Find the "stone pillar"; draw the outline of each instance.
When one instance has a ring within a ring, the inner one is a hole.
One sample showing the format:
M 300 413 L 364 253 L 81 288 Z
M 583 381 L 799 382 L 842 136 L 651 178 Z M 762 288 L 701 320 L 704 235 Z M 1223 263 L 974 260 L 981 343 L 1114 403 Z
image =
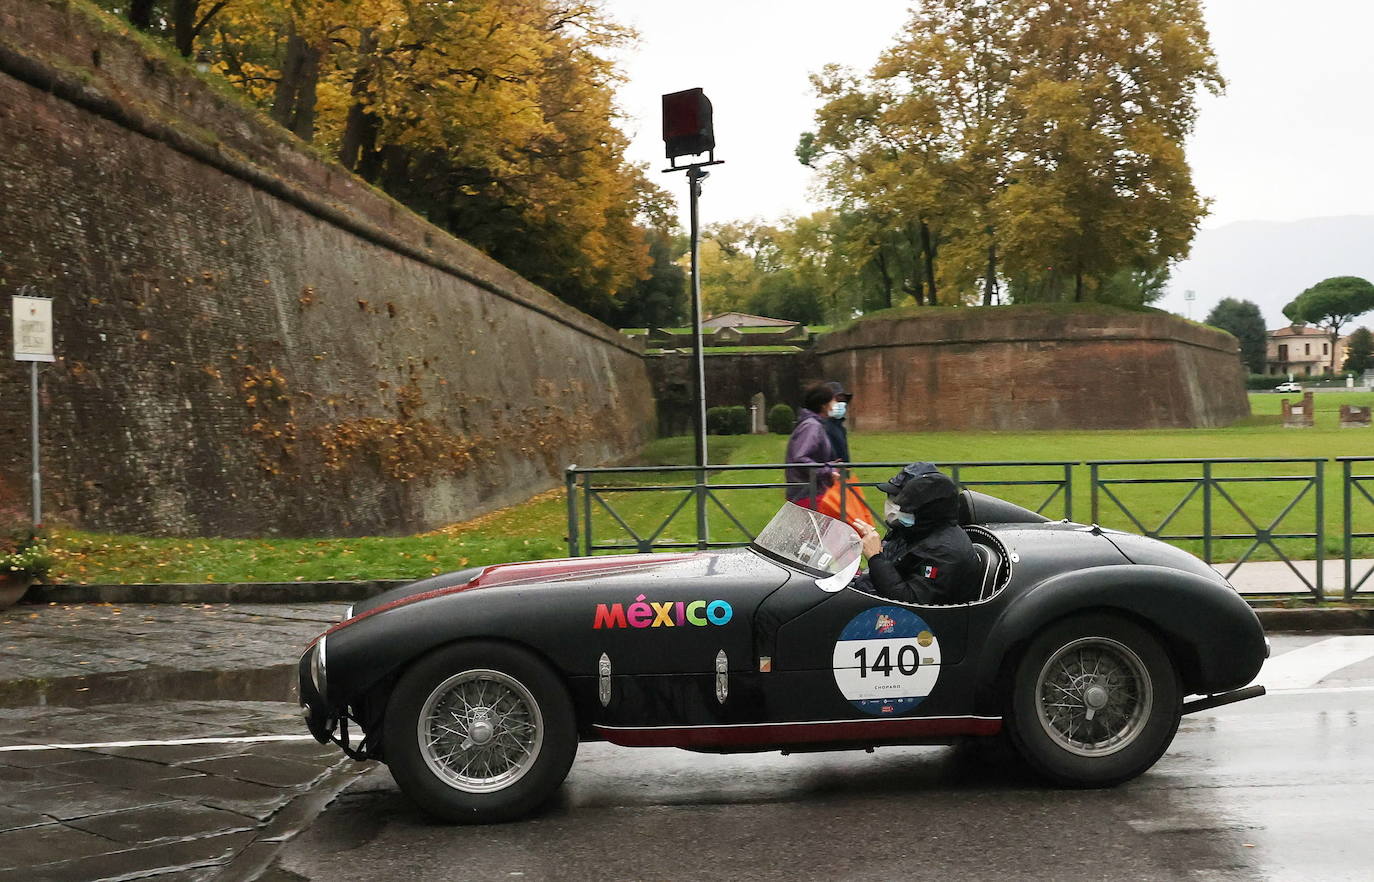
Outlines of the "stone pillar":
M 1282 400 L 1283 418 L 1283 425 L 1287 428 L 1308 428 L 1314 426 L 1313 413 L 1313 393 L 1309 390 L 1304 393 L 1300 404 L 1295 406 L 1286 398 Z
M 767 434 L 768 430 L 766 419 L 766 403 L 764 393 L 755 393 L 751 398 L 750 410 L 751 418 L 751 434 Z
M 1346 405 L 1342 405 L 1340 411 L 1340 428 L 1369 428 L 1371 424 L 1371 408 Z

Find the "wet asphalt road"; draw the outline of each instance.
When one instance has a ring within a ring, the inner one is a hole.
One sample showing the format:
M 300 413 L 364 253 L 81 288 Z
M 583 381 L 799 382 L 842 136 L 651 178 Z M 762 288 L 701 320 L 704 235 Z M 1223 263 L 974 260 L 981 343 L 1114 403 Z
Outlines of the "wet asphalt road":
M 887 748 L 868 753 L 712 757 L 675 750 L 629 750 L 601 744 L 584 745 L 558 801 L 537 818 L 499 826 L 471 828 L 439 826 L 421 814 L 398 792 L 384 768 L 375 769 L 343 794 L 314 824 L 283 849 L 266 880 L 658 880 L 742 878 L 753 880 L 911 879 L 1366 880 L 1374 876 L 1374 662 L 1374 637 L 1361 637 L 1347 656 L 1310 671 L 1288 669 L 1279 691 L 1263 698 L 1186 717 L 1171 750 L 1146 776 L 1109 792 L 1049 790 L 1012 765 L 992 763 L 975 751 L 951 748 Z M 1275 637 L 1275 657 L 1312 647 L 1328 637 Z

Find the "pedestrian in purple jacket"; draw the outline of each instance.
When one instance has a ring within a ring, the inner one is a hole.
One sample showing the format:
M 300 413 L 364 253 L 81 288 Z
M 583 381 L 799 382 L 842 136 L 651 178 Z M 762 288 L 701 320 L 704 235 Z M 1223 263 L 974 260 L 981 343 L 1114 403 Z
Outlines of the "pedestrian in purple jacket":
M 804 393 L 803 404 L 787 446 L 785 463 L 820 463 L 822 468 L 786 468 L 785 479 L 788 483 L 804 485 L 786 488 L 786 498 L 790 501 L 808 508 L 816 509 L 816 499 L 812 496 L 811 481 L 815 475 L 815 494 L 819 497 L 834 479 L 835 471 L 830 464 L 835 461 L 835 454 L 823 423 L 835 400 L 835 393 L 827 384 L 817 384 L 807 388 Z

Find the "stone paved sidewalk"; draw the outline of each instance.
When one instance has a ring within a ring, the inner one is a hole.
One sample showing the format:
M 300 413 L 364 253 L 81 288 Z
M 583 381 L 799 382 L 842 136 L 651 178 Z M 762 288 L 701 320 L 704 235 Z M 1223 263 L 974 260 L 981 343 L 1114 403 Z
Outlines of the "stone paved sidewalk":
M 132 879 L 154 876 L 160 880 L 252 879 L 281 843 L 309 820 L 321 805 L 365 767 L 346 760 L 336 748 L 305 739 L 293 695 L 294 662 L 308 640 L 339 618 L 342 604 L 262 606 L 145 605 L 52 605 L 19 607 L 0 614 L 0 881 Z
M 53 678 L 158 668 L 181 670 L 247 670 L 294 663 L 309 640 L 338 620 L 346 605 L 337 604 L 243 605 L 219 604 L 76 604 L 20 605 L 0 613 L 0 680 L 9 681 L 30 678 Z

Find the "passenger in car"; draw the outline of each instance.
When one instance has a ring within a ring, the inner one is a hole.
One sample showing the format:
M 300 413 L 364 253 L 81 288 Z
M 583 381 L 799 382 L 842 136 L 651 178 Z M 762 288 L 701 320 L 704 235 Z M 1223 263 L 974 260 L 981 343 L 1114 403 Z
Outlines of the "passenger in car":
M 911 464 L 877 487 L 888 495 L 883 516 L 890 530 L 881 538 L 873 527 L 863 524 L 856 526 L 860 533 L 863 550 L 869 561 L 869 571 L 856 576 L 851 587 L 897 601 L 921 604 L 954 604 L 972 601 L 977 593 L 980 561 L 966 532 L 958 524 L 958 487 L 931 463 L 919 462 Z

